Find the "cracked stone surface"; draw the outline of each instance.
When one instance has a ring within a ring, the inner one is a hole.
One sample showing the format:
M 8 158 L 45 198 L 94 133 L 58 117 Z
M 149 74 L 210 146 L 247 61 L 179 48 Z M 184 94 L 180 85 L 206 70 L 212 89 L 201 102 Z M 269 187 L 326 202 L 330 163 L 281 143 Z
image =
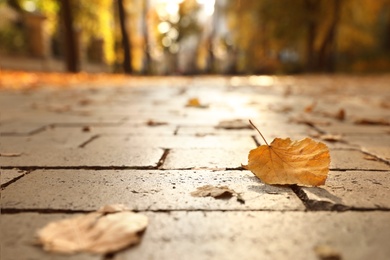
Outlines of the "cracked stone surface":
M 390 253 L 388 243 L 390 239 L 390 164 L 390 127 L 382 122 L 390 122 L 389 109 L 382 105 L 390 100 L 388 89 L 389 76 L 367 77 L 317 75 L 313 76 L 183 77 L 132 77 L 125 85 L 94 88 L 84 85 L 77 85 L 67 88 L 0 89 L 0 151 L 1 193 L 1 260 L 89 259 L 93 260 L 162 259 L 320 259 L 315 248 L 319 246 L 332 249 L 342 259 L 372 259 L 387 260 Z M 48 222 L 95 210 L 106 204 L 122 203 L 149 216 L 150 223 L 140 244 L 109 256 L 101 256 L 82 254 L 67 256 L 46 253 L 34 243 L 34 233 Z M 247 122 L 251 119 L 269 142 L 276 137 L 298 140 L 307 137 L 326 143 L 330 150 L 331 160 L 330 172 L 325 185 L 319 187 L 275 186 L 264 184 L 250 172 L 242 169 L 240 164 L 246 164 L 249 151 L 265 141 L 254 129 L 226 129 L 217 127 L 221 122 L 236 120 Z M 230 198 L 192 197 L 191 192 L 204 185 L 227 186 L 239 194 Z M 207 107 L 201 108 L 185 106 L 190 98 L 197 98 Z M 357 119 L 383 119 L 377 124 L 356 124 Z M 338 141 L 323 141 L 323 135 L 341 135 Z M 345 118 L 335 117 L 342 108 L 345 112 Z

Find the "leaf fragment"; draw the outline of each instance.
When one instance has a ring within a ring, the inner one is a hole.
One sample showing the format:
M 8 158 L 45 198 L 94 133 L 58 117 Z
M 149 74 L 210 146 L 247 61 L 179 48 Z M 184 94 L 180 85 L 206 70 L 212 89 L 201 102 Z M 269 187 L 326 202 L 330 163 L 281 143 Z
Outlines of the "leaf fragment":
M 250 151 L 248 158 L 248 165 L 242 167 L 249 170 L 266 184 L 278 184 L 282 185 L 291 184 L 295 184 L 309 186 L 319 186 L 325 183 L 329 169 L 330 161 L 330 157 L 328 147 L 323 143 L 314 141 L 313 139 L 308 138 L 298 141 L 293 141 L 289 138 L 285 139 L 275 138 L 270 145 L 262 145 Z
M 209 197 L 209 196 L 217 199 L 226 198 L 230 198 L 236 194 L 238 194 L 233 190 L 231 189 L 226 186 L 220 186 L 204 185 L 206 186 L 198 187 L 196 191 L 191 192 L 191 195 L 195 197 Z
M 22 154 L 23 153 L 0 153 L 0 157 L 20 157 Z
M 136 244 L 140 241 L 140 237 L 139 233 L 145 230 L 148 224 L 148 218 L 144 215 L 132 212 L 119 205 L 105 206 L 98 211 L 83 215 L 50 223 L 37 232 L 37 237 L 40 243 L 46 251 L 61 253 L 66 254 L 71 254 L 81 252 L 87 252 L 97 254 L 103 254 L 115 252 L 131 245 Z
M 201 103 L 198 98 L 191 98 L 189 99 L 188 100 L 186 106 L 187 107 L 203 108 L 207 108 L 209 106 L 202 104 Z
M 158 126 L 166 125 L 168 124 L 167 122 L 157 121 L 152 120 L 148 120 L 146 123 L 147 126 L 153 126 L 151 127 Z
M 254 129 L 252 127 L 252 126 L 245 121 L 241 119 L 235 119 L 233 120 L 226 120 L 219 122 L 219 124 L 214 128 L 218 129 L 233 130 Z
M 354 122 L 354 124 L 361 125 L 381 125 L 386 126 L 390 125 L 390 121 L 383 118 L 363 118 L 359 119 L 356 119 Z

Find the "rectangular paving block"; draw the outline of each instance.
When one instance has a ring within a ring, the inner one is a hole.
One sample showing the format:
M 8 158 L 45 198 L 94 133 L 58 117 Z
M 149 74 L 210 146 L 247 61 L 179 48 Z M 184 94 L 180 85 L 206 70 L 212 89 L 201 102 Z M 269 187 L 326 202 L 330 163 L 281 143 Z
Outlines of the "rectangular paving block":
M 310 200 L 325 201 L 337 204 L 341 204 L 350 207 L 376 209 L 381 208 L 390 209 L 390 197 L 385 194 L 390 194 L 390 171 L 385 172 L 375 171 L 347 171 L 343 172 L 335 171 L 331 171 L 324 186 L 316 187 L 304 187 L 302 188 Z
M 347 136 L 346 139 L 349 143 L 357 145 L 361 147 L 362 151 L 363 151 L 376 156 L 390 163 L 390 135 L 388 134 L 386 135 L 367 135 L 351 136 Z
M 80 128 L 78 131 L 61 132 L 49 133 L 51 132 L 44 133 L 31 137 L 9 137 L 0 139 L 0 153 L 10 154 L 18 154 L 18 156 L 10 157 L 1 157 L 2 166 L 13 167 L 81 167 L 85 166 L 90 167 L 106 167 L 110 166 L 127 167 L 156 167 L 164 152 L 163 149 L 156 147 L 133 147 L 129 142 L 128 145 L 114 145 L 107 143 L 97 149 L 82 146 L 93 138 L 93 134 L 89 132 L 88 133 L 82 132 Z
M 64 214 L 49 214 L 27 213 L 23 213 L 21 214 L 2 214 L 1 219 L 2 223 L 0 231 L 1 243 L 1 259 L 4 260 L 100 260 L 103 258 L 99 255 L 83 254 L 69 255 L 49 253 L 44 251 L 41 247 L 37 245 L 37 241 L 35 235 L 37 231 L 48 223 L 66 218 L 75 216 L 76 215 Z
M 255 259 L 273 259 L 277 260 L 294 259 L 306 259 L 310 260 L 327 259 L 360 260 L 372 259 L 387 260 L 390 253 L 388 242 L 390 238 L 390 212 L 349 212 L 341 213 L 319 212 L 242 212 L 199 212 L 146 213 L 150 219 L 150 223 L 139 246 L 124 251 L 115 255 L 114 260 L 147 259 L 221 259 L 231 260 L 242 259 L 248 260 Z M 332 253 L 333 258 L 325 258 L 325 254 L 321 254 L 317 248 L 325 248 Z
M 256 147 L 255 143 L 250 136 L 172 136 L 162 135 L 158 136 L 154 135 L 150 136 L 144 135 L 146 136 L 125 135 L 121 136 L 115 135 L 108 135 L 106 136 L 102 136 L 87 145 L 85 149 L 90 149 L 95 151 L 109 147 L 121 147 L 129 149 L 133 147 L 152 148 L 166 148 L 170 149 L 175 148 L 186 148 L 190 149 L 205 148 L 218 148 L 235 149 L 239 148 L 244 149 L 252 149 Z
M 378 160 L 378 161 L 373 160 L 365 154 L 360 151 L 352 150 L 330 150 L 331 162 L 330 169 L 345 170 L 390 170 L 390 165 Z
M 175 148 L 170 150 L 168 155 L 165 160 L 162 166 L 163 169 L 181 169 L 204 168 L 214 169 L 229 168 L 239 168 L 242 164 L 246 165 L 248 161 L 248 156 L 250 149 L 227 149 L 223 148 L 215 149 L 208 148 L 200 149 L 185 149 Z
M 249 171 L 209 171 L 204 170 L 178 171 L 132 170 L 123 170 L 119 171 L 113 170 L 96 171 L 90 170 L 75 170 L 39 170 L 32 172 L 17 182 L 7 187 L 2 193 L 2 207 L 7 208 L 27 209 L 41 208 L 83 210 L 94 210 L 106 204 L 113 204 L 120 203 L 128 205 L 132 210 L 226 210 L 230 209 L 241 210 L 304 210 L 303 205 L 289 187 L 264 185 Z M 208 197 L 193 197 L 190 193 L 205 185 L 227 186 L 240 194 L 241 201 L 234 197 L 227 200 Z
M 381 135 L 385 134 L 389 131 L 389 127 L 387 126 L 383 126 L 357 125 L 349 122 L 347 123 L 331 123 L 333 124 L 327 126 L 325 125 L 318 126 L 321 130 L 327 133 L 336 135 L 340 135 L 340 134 L 345 136 L 354 135 L 363 135 L 372 134 Z

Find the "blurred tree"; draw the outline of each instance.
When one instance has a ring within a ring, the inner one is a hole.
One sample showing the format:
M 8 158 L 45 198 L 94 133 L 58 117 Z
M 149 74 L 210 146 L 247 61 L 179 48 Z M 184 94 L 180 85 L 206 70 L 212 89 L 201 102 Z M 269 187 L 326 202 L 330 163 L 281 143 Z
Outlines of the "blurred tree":
M 126 23 L 126 15 L 123 0 L 117 0 L 119 15 L 120 26 L 122 37 L 123 59 L 123 68 L 124 72 L 129 74 L 132 73 L 132 67 L 130 46 L 129 35 L 127 32 Z
M 73 17 L 72 4 L 72 0 L 60 0 L 61 11 L 61 15 L 63 22 L 64 26 L 65 56 L 66 65 L 67 71 L 72 72 L 80 72 L 80 59 L 78 50 L 78 46 L 73 25 Z

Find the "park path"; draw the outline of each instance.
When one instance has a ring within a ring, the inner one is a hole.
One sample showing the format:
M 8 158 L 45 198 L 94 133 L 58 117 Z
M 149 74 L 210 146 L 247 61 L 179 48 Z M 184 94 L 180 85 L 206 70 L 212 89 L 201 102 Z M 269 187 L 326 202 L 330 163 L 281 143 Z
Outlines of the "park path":
M 390 76 L 306 76 L 288 77 L 252 76 L 248 77 L 167 77 L 143 78 L 131 77 L 127 82 L 105 82 L 103 88 L 77 82 L 66 87 L 45 86 L 17 89 L 3 85 L 0 91 L 1 240 L 1 260 L 48 259 L 115 259 L 331 259 L 388 259 L 390 252 L 390 152 Z M 46 253 L 36 245 L 34 236 L 37 230 L 49 222 L 93 211 L 105 204 L 126 204 L 130 209 L 147 215 L 150 223 L 139 245 L 114 254 L 105 256 L 82 254 L 67 256 Z M 326 184 L 320 187 L 276 186 L 264 184 L 249 171 L 242 169 L 241 164 L 247 164 L 248 152 L 264 142 L 248 124 L 249 118 L 255 123 L 269 142 L 276 137 L 299 139 L 309 137 L 327 144 L 330 150 L 331 160 L 330 170 Z M 191 192 L 204 185 L 227 186 L 240 194 L 240 198 L 221 199 L 191 196 Z

